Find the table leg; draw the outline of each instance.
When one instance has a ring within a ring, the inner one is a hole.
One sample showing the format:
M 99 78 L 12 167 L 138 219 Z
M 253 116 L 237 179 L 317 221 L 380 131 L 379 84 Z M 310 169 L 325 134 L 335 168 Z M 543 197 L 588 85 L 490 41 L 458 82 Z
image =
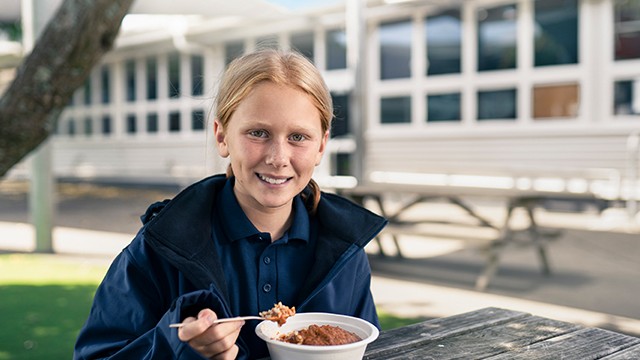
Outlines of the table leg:
M 529 232 L 531 237 L 531 241 L 537 246 L 538 250 L 538 254 L 541 262 L 543 274 L 548 276 L 551 272 L 548 259 L 546 252 L 546 248 L 541 238 L 541 236 L 534 214 L 534 207 L 535 205 L 532 201 L 528 201 L 525 207 L 529 218 L 530 223 Z

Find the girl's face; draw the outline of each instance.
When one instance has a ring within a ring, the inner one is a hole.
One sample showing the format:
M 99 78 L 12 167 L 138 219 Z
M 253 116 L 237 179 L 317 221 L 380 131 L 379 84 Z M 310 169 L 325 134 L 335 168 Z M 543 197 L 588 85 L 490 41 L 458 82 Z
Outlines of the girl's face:
M 304 189 L 312 176 L 315 166 L 319 164 L 324 152 L 329 133 L 322 131 L 319 111 L 315 107 L 307 94 L 292 87 L 277 85 L 267 81 L 258 84 L 239 105 L 224 130 L 217 119 L 214 125 L 214 130 L 220 155 L 224 157 L 230 157 L 232 169 L 236 178 L 234 191 L 241 206 L 261 211 L 270 211 L 285 208 L 291 209 L 292 199 Z

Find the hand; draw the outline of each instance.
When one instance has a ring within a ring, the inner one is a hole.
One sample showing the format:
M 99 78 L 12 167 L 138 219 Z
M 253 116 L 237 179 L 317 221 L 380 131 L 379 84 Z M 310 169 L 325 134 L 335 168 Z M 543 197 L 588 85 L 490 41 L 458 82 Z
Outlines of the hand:
M 237 321 L 215 324 L 211 323 L 218 318 L 216 313 L 209 309 L 204 309 L 198 313 L 197 318 L 189 317 L 183 320 L 183 325 L 178 332 L 178 336 L 180 340 L 186 342 L 195 350 L 202 355 L 210 359 L 223 360 L 234 359 L 238 356 L 239 348 L 235 343 L 240 333 L 240 329 L 244 325 L 244 321 Z

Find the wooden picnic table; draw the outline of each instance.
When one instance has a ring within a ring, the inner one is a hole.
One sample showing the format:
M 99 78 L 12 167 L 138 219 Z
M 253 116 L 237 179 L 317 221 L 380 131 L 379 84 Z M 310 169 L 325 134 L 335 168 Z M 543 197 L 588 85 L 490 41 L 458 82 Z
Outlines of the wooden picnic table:
M 368 345 L 364 356 L 365 360 L 416 359 L 488 359 L 492 360 L 513 359 L 554 359 L 572 360 L 604 359 L 609 360 L 640 359 L 640 338 L 598 328 L 587 327 L 533 315 L 523 312 L 491 307 L 452 316 L 430 320 L 415 324 L 381 332 L 377 340 Z
M 450 186 L 424 185 L 384 182 L 386 183 L 370 183 L 349 188 L 336 189 L 339 193 L 366 207 L 369 199 L 376 204 L 380 214 L 388 219 L 390 224 L 382 232 L 392 237 L 399 258 L 403 258 L 398 239 L 398 235 L 416 235 L 432 236 L 422 225 L 435 222 L 430 219 L 421 219 L 407 220 L 403 218 L 414 206 L 436 200 L 444 200 L 463 210 L 476 221 L 476 226 L 495 230 L 498 234 L 489 244 L 486 249 L 487 259 L 483 270 L 476 280 L 476 290 L 484 291 L 497 270 L 499 259 L 505 247 L 514 244 L 532 247 L 537 254 L 543 274 L 548 275 L 551 271 L 547 255 L 546 242 L 557 237 L 562 233 L 558 230 L 539 228 L 534 209 L 542 200 L 555 197 L 582 199 L 591 198 L 590 194 L 562 193 L 527 189 L 479 187 L 475 186 Z M 505 219 L 500 223 L 495 223 L 483 216 L 468 202 L 467 198 L 475 196 L 487 197 L 505 200 Z M 514 209 L 525 209 L 529 225 L 526 229 L 516 231 L 511 225 Z M 409 199 L 399 206 L 395 204 L 391 208 L 385 198 L 390 195 L 405 195 Z M 379 236 L 377 239 L 381 255 L 386 257 Z

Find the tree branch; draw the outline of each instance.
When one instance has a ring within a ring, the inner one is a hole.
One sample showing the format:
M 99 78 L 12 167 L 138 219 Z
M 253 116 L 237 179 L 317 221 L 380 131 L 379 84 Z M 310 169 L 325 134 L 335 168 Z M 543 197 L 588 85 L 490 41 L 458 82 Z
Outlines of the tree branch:
M 54 128 L 59 115 L 70 100 L 76 89 L 80 87 L 103 55 L 111 49 L 123 19 L 134 0 L 65 0 L 42 33 L 32 52 L 21 64 L 14 80 L 0 100 L 0 177 L 4 176 L 9 169 L 45 140 Z

